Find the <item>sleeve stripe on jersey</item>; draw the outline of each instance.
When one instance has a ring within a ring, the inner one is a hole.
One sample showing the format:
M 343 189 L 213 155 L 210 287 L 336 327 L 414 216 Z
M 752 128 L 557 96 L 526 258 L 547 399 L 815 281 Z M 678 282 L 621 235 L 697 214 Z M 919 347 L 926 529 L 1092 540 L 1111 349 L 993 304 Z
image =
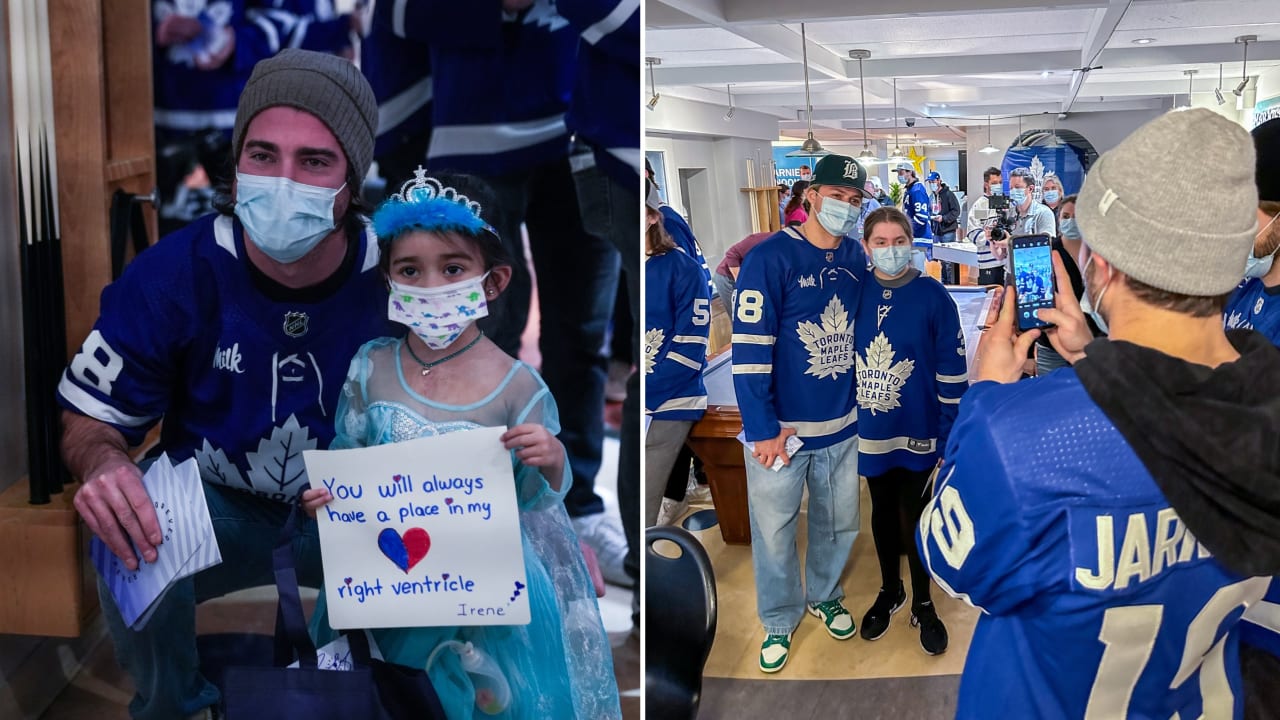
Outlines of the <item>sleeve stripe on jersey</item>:
M 940 403 L 956 405 L 960 404 L 961 400 L 960 398 L 945 398 L 941 396 L 937 396 Z
M 268 18 L 257 12 L 251 12 L 246 14 L 250 20 L 261 28 L 267 41 L 271 53 L 277 53 L 280 49 L 280 39 L 276 28 Z
M 707 399 L 705 395 L 702 396 L 671 399 L 661 405 L 649 414 L 656 414 L 670 411 L 683 410 L 704 410 L 707 406 Z
M 936 379 L 938 382 L 949 383 L 967 383 L 968 381 L 967 372 L 959 375 L 948 375 L 936 374 Z
M 621 0 L 605 18 L 586 29 L 582 34 L 582 40 L 588 44 L 595 45 L 606 36 L 622 26 L 639 7 L 639 0 Z
M 911 447 L 912 439 L 904 436 L 880 440 L 874 440 L 860 437 L 858 444 L 859 452 L 871 455 L 886 454 L 898 450 L 903 450 L 922 455 L 927 455 L 936 451 L 936 439 L 930 437 L 927 447 L 921 448 Z M 913 439 L 917 444 L 921 439 Z
M 735 363 L 733 366 L 732 374 L 736 375 L 757 374 L 772 374 L 772 364 L 739 364 Z
M 701 371 L 702 369 L 702 364 L 694 361 L 676 352 L 668 352 L 667 358 L 687 367 L 694 370 Z
M 126 427 L 138 427 L 146 424 L 155 418 L 132 416 L 124 413 L 98 400 L 73 382 L 64 374 L 58 386 L 58 392 L 84 414 L 100 421 Z
M 672 338 L 672 343 L 689 343 L 703 345 L 709 345 L 709 339 L 704 336 L 677 335 Z
M 790 421 L 780 420 L 780 425 L 795 429 L 798 435 L 805 437 L 821 437 L 837 433 L 856 423 L 858 411 L 856 404 L 851 413 L 843 417 L 827 421 L 812 422 L 808 421 Z
M 760 335 L 733 333 L 731 339 L 732 343 L 739 344 L 746 344 L 772 346 L 777 341 L 774 335 Z
M 214 233 L 216 244 L 220 247 L 225 250 L 233 257 L 237 257 L 236 247 L 234 238 L 233 221 L 232 216 L 220 215 L 214 220 Z
M 1272 631 L 1280 633 L 1280 605 L 1271 602 L 1261 601 L 1248 608 L 1244 615 L 1244 620 Z

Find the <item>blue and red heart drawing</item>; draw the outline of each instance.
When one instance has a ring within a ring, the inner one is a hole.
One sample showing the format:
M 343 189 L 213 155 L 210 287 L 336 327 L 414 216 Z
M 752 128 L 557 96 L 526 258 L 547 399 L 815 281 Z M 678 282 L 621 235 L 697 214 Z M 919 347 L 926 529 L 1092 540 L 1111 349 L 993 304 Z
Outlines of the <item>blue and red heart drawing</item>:
M 416 527 L 406 530 L 402 535 L 392 528 L 386 528 L 378 535 L 378 545 L 381 552 L 406 574 L 419 562 L 426 556 L 431 546 L 430 536 L 425 529 Z

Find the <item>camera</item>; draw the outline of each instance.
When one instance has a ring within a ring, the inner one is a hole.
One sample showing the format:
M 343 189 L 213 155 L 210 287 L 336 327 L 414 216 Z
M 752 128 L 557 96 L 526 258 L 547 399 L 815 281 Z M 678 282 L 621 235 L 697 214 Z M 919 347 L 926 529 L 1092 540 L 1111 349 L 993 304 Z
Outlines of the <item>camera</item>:
M 905 118 L 905 122 L 907 127 L 914 127 L 917 121 L 913 118 Z
M 990 195 L 988 199 L 988 207 L 991 214 L 989 219 L 992 223 L 990 239 L 996 241 L 1005 239 L 1011 234 L 1014 223 L 1014 219 L 1010 210 L 1008 197 L 1004 195 Z

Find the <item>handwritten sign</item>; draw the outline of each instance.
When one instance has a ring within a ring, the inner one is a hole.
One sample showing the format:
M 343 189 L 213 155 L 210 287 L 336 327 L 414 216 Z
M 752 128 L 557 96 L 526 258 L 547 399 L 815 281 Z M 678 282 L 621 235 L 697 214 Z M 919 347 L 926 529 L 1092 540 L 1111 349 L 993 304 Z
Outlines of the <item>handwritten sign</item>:
M 506 428 L 484 428 L 375 447 L 332 451 L 307 451 L 302 454 L 312 486 L 327 488 L 334 499 L 317 513 L 330 622 L 334 629 L 357 628 L 528 624 L 530 617 L 517 503 L 510 455 L 499 440 Z

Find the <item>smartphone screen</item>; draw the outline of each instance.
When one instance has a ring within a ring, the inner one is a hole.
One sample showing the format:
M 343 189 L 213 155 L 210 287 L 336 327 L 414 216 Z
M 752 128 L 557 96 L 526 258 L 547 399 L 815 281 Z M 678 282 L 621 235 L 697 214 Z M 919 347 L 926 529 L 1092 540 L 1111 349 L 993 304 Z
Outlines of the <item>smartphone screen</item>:
M 1013 237 L 1010 242 L 1011 265 L 1017 301 L 1016 305 L 1018 328 L 1023 331 L 1049 325 L 1035 316 L 1038 309 L 1054 307 L 1051 239 L 1045 234 Z

